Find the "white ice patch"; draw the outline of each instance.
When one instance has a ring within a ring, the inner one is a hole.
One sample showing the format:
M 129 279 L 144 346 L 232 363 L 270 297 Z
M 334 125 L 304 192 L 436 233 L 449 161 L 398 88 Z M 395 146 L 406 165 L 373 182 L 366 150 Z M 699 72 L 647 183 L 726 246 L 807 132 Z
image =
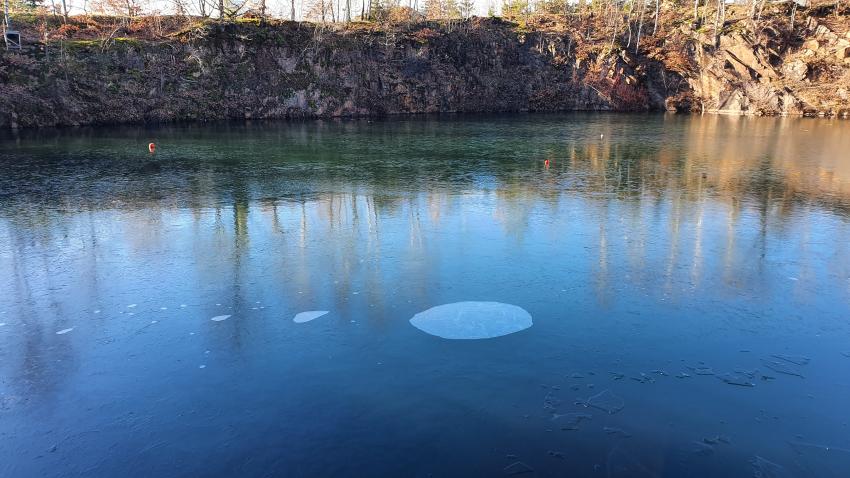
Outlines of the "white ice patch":
M 413 326 L 429 334 L 448 339 L 481 339 L 498 337 L 521 331 L 532 326 L 532 317 L 526 310 L 514 305 L 496 302 L 481 302 L 467 301 L 440 305 L 417 314 L 409 321 Z
M 218 322 L 226 320 L 232 316 L 230 315 L 220 315 L 212 318 L 209 320 Z
M 303 323 L 311 321 L 329 313 L 329 311 L 307 311 L 296 314 L 293 320 L 296 323 Z
M 4 326 L 7 324 L 3 323 L 0 323 L 0 327 Z
M 128 308 L 133 308 L 137 307 L 137 304 L 131 304 L 126 307 Z
M 72 331 L 73 329 L 73 327 L 69 328 L 67 328 L 56 332 L 57 335 L 62 335 Z

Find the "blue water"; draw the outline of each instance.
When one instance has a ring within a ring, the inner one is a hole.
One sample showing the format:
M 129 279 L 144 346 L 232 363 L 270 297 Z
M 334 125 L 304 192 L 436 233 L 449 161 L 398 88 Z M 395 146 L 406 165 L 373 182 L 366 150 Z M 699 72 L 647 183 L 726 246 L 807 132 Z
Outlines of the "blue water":
M 850 461 L 850 123 L 835 120 L 578 114 L 440 118 L 27 131 L 0 137 L 0 426 L 0 476 L 423 476 L 690 476 L 846 476 Z M 531 328 L 493 339 L 447 341 L 411 326 L 413 315 L 439 305 L 464 301 L 494 301 L 520 306 L 534 318 Z M 293 323 L 297 312 L 329 310 L 311 323 Z M 622 409 L 605 408 L 602 398 L 618 399 Z

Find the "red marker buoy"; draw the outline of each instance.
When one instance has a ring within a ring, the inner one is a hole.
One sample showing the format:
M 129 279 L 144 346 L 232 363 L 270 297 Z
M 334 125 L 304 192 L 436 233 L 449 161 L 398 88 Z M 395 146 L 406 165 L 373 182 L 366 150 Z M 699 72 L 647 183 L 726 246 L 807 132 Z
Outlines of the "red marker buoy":
M 150 153 L 155 153 L 156 147 L 155 143 L 151 142 L 150 144 L 149 142 L 148 148 Z
M 544 162 L 544 166 L 547 168 L 549 168 L 550 164 L 550 162 L 547 158 Z

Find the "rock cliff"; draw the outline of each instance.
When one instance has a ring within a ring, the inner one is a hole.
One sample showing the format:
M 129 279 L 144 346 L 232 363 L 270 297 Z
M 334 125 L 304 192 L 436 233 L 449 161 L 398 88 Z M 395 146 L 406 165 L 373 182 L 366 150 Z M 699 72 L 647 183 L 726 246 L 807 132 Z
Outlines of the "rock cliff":
M 0 53 L 0 128 L 227 119 L 358 116 L 418 113 L 595 110 L 663 110 L 757 114 L 846 115 L 850 83 L 850 35 L 843 17 L 826 21 L 808 15 L 793 28 L 781 25 L 781 16 L 761 22 L 759 29 L 748 19 L 728 20 L 717 34 L 666 13 L 659 26 L 659 34 L 646 37 L 639 47 L 601 32 L 595 35 L 585 25 L 552 21 L 522 26 L 497 19 L 477 19 L 461 22 L 421 22 L 389 27 L 363 23 L 327 29 L 308 23 L 203 22 L 159 38 L 111 37 L 107 39 L 55 38 L 31 44 L 24 51 Z

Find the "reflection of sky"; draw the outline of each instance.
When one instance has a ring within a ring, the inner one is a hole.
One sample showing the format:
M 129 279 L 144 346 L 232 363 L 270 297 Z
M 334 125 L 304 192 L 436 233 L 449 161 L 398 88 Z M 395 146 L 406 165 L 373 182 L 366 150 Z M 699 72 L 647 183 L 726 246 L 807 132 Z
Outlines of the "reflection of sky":
M 555 291 L 596 284 L 599 300 L 615 300 L 619 288 L 636 288 L 658 298 L 716 297 L 742 294 L 753 300 L 846 301 L 850 270 L 845 249 L 848 226 L 845 218 L 813 210 L 782 219 L 751 206 L 737 209 L 710 199 L 684 204 L 648 198 L 626 202 L 608 198 L 586 199 L 565 192 L 541 202 L 536 194 L 501 196 L 498 191 L 460 194 L 423 193 L 401 196 L 389 207 L 378 208 L 370 196 L 332 193 L 303 203 L 286 202 L 215 208 L 102 211 L 66 214 L 39 225 L 2 224 L 3 311 L 52 316 L 51 310 L 67 308 L 62 315 L 77 313 L 139 301 L 150 295 L 165 303 L 186 302 L 181 297 L 198 295 L 251 303 L 255 294 L 275 298 L 294 310 L 343 306 L 351 293 L 359 292 L 377 307 L 385 307 L 399 289 L 418 294 L 426 303 L 441 285 L 454 284 L 461 296 L 472 291 L 483 293 L 508 281 Z
M 0 409 L 13 411 L 0 430 L 49 446 L 60 440 L 59 461 L 80 450 L 70 463 L 87 470 L 87 449 L 104 450 L 107 443 L 162 438 L 161 430 L 185 433 L 182 423 L 157 418 L 174 414 L 201 430 L 233 417 L 247 444 L 255 442 L 239 423 L 263 430 L 261 415 L 224 410 L 255 409 L 285 417 L 313 447 L 335 433 L 363 440 L 378 439 L 356 428 L 339 431 L 334 422 L 356 422 L 326 388 L 332 383 L 368 416 L 376 382 L 387 397 L 389 418 L 432 413 L 420 401 L 492 411 L 470 401 L 480 393 L 498 396 L 489 407 L 516 412 L 526 393 L 512 384 L 530 382 L 533 389 L 572 370 L 666 369 L 673 375 L 684 362 L 707 360 L 720 371 L 759 365 L 736 357 L 741 351 L 808 355 L 818 366 L 805 383 L 823 412 L 842 410 L 848 391 L 834 382 L 844 363 L 834 360 L 846 346 L 850 274 L 848 213 L 850 172 L 838 153 L 847 145 L 846 125 L 834 122 L 643 116 L 542 116 L 509 119 L 417 120 L 400 122 L 286 123 L 65 133 L 38 133 L 0 151 L 6 175 L 0 181 L 0 324 Z M 467 300 L 498 301 L 522 306 L 534 316 L 534 327 L 504 339 L 504 350 L 481 344 L 461 350 L 426 341 L 406 321 L 416 313 L 436 305 Z M 755 393 L 780 394 L 783 420 L 770 425 L 778 443 L 802 429 L 831 443 L 845 431 L 818 416 L 803 418 L 813 399 L 794 395 L 795 382 L 776 381 L 781 392 L 760 385 Z M 646 416 L 698 428 L 702 416 L 682 417 L 672 398 L 619 389 L 631 411 L 650 401 Z M 676 392 L 719 416 L 768 406 L 736 397 L 704 404 L 701 388 Z M 149 157 L 133 152 L 154 136 L 161 145 L 161 172 L 143 173 L 136 168 Z M 294 329 L 290 318 L 304 310 L 329 310 L 328 315 Z M 760 430 L 738 430 L 737 447 L 765 439 Z M 197 453 L 216 448 L 218 433 L 208 430 Z M 31 452 L 22 439 L 17 450 L 0 447 L 0 459 Z M 296 417 L 313 406 L 321 409 L 309 425 Z M 633 431 L 646 425 L 637 414 L 624 416 Z M 69 430 L 105 432 L 104 443 Z M 122 439 L 126 424 L 148 433 Z M 233 317 L 212 326 L 209 318 L 224 313 Z M 387 377 L 372 371 L 378 362 L 388 365 Z M 68 431 L 66 441 L 55 439 L 48 430 Z M 40 470 L 21 465 L 19 477 Z

